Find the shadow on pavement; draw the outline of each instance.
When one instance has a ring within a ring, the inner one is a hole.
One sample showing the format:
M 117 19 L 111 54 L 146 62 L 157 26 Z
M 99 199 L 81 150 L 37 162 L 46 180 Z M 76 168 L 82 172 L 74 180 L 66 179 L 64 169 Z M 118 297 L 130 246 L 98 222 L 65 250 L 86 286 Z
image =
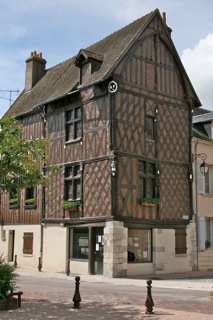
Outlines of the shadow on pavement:
M 89 320 L 87 319 L 109 320 L 120 320 L 125 319 L 138 320 L 151 318 L 153 320 L 164 319 L 161 317 L 165 314 L 166 315 L 172 315 L 172 313 L 161 313 L 159 312 L 152 315 L 146 315 L 144 311 L 144 307 L 140 307 L 129 305 L 120 305 L 98 304 L 87 302 L 83 303 L 80 309 L 74 309 L 72 301 L 64 303 L 52 303 L 47 300 L 31 300 L 23 299 L 22 306 L 20 309 L 13 310 L 9 311 L 5 311 L 1 312 L 1 320 L 33 320 L 40 319 L 45 320 L 50 319 L 54 320 L 55 319 L 65 320 L 69 319 L 76 320 L 82 319 Z

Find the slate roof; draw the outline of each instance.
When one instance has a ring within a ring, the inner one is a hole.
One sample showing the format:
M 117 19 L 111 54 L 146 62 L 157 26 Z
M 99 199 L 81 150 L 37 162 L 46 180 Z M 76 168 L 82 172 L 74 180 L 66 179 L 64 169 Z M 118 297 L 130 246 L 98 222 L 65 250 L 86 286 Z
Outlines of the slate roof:
M 209 110 L 208 109 L 200 108 L 195 108 L 194 111 L 193 116 L 195 116 L 208 113 L 213 112 Z
M 49 69 L 45 71 L 45 73 L 35 86 L 28 92 L 23 91 L 7 112 L 5 115 L 19 116 L 32 111 L 37 107 L 66 96 L 69 93 L 77 89 L 79 78 L 79 70 L 75 64 L 76 58 L 77 55 Z M 99 57 L 103 57 L 103 61 L 100 68 L 89 77 L 86 83 L 82 87 L 88 86 L 102 81 L 110 76 L 113 70 L 131 46 L 136 38 L 141 34 L 153 17 L 157 14 L 160 16 L 160 11 L 156 9 L 125 27 L 117 31 L 100 41 L 83 50 L 88 53 L 88 52 L 96 54 Z M 171 43 L 174 49 L 175 54 L 181 69 L 185 76 L 185 77 L 195 96 L 197 105 L 201 105 L 183 67 L 179 57 L 171 39 Z
M 207 136 L 209 135 L 207 135 L 203 132 L 202 128 L 196 127 L 193 125 L 193 137 L 196 138 L 208 141 L 212 141 L 212 139 Z

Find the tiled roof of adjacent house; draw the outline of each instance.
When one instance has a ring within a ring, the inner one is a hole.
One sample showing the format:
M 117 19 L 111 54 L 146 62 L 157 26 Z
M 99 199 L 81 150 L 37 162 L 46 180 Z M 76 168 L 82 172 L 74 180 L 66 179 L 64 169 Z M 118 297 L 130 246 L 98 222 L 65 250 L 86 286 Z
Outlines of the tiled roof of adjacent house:
M 11 115 L 18 116 L 32 111 L 37 107 L 58 99 L 65 96 L 69 93 L 77 88 L 79 81 L 79 70 L 75 63 L 77 55 L 45 71 L 43 76 L 32 89 L 28 92 L 23 91 L 7 112 L 5 115 Z M 111 75 L 113 70 L 131 46 L 136 38 L 141 34 L 153 17 L 157 14 L 160 16 L 159 10 L 157 9 L 137 20 L 125 27 L 113 33 L 102 40 L 84 49 L 85 53 L 101 61 L 101 66 L 97 71 L 92 74 L 84 84 L 84 87 L 102 81 Z M 186 79 L 190 82 L 186 74 L 185 72 Z M 199 99 L 197 98 L 197 103 L 199 106 Z M 176 53 L 177 59 L 181 60 Z M 180 68 L 184 71 L 183 67 Z
M 197 127 L 193 126 L 193 137 L 199 139 L 205 140 L 208 141 L 212 141 L 212 139 L 207 136 L 209 135 L 206 135 L 206 134 L 202 132 L 202 128 Z
M 194 111 L 193 116 L 195 116 L 208 113 L 212 112 L 212 111 L 202 108 L 195 108 Z

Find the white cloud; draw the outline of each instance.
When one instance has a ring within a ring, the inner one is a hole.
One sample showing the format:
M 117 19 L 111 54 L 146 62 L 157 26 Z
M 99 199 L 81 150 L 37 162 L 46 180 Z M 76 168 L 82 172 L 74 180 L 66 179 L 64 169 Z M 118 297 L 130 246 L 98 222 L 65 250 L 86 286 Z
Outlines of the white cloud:
M 181 58 L 190 79 L 202 103 L 203 107 L 208 108 L 213 110 L 213 50 L 213 33 L 209 33 L 205 38 L 201 39 L 195 47 L 191 49 L 189 48 L 184 50 Z

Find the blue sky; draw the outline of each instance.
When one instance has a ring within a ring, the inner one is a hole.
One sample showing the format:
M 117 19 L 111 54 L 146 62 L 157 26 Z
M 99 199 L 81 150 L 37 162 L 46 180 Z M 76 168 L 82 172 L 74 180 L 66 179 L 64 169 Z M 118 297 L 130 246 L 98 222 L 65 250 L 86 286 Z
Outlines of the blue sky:
M 115 31 L 157 8 L 162 12 L 166 12 L 167 23 L 172 29 L 172 39 L 181 58 L 192 83 L 204 107 L 213 110 L 213 0 L 207 0 L 92 0 L 5 0 L 0 0 L 1 9 L 0 16 L 0 117 L 4 114 L 9 107 L 10 92 L 1 90 L 16 91 L 22 92 L 25 84 L 25 61 L 30 55 L 30 51 L 42 52 L 43 56 L 47 61 L 46 67 L 49 68 L 77 54 L 80 49 L 96 42 Z M 19 96 L 15 91 L 10 94 L 13 101 Z

